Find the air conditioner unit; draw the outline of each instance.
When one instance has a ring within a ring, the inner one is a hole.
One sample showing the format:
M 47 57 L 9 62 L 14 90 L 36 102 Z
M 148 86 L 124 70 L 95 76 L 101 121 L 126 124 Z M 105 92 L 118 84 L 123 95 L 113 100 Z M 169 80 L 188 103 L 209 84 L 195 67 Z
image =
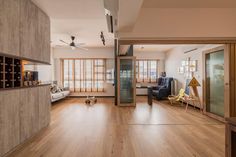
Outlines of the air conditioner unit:
M 106 15 L 107 24 L 108 28 L 108 32 L 113 33 L 113 17 L 111 15 L 107 14 Z

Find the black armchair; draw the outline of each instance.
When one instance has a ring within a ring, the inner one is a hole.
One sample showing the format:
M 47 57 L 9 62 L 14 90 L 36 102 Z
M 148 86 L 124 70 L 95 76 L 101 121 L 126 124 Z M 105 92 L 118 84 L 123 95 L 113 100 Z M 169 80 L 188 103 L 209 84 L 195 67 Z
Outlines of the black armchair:
M 173 78 L 169 77 L 161 77 L 160 79 L 159 77 L 158 84 L 156 87 L 152 87 L 152 96 L 154 97 L 158 100 L 162 100 L 164 98 L 169 97 L 167 96 L 171 95 L 171 83 L 173 80 Z

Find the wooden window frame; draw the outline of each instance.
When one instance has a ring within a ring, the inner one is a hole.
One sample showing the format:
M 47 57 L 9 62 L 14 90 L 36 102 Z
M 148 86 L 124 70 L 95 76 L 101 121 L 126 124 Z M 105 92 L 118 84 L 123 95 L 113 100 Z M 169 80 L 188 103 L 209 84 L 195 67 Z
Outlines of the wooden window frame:
M 102 58 L 62 58 L 61 61 L 61 78 L 63 86 L 64 88 L 65 86 L 65 72 L 64 68 L 65 64 L 65 60 L 68 60 L 68 76 L 69 74 L 69 61 L 72 61 L 72 79 L 71 81 L 69 77 L 67 80 L 69 84 L 72 80 L 73 82 L 73 87 L 71 88 L 69 87 L 72 92 L 103 92 L 105 91 L 104 86 L 104 84 L 102 88 L 95 87 L 96 83 L 98 84 L 99 81 L 103 81 L 103 83 L 105 83 L 106 65 L 106 59 Z M 87 60 L 91 60 L 91 79 L 87 79 L 86 76 L 87 72 L 86 67 L 86 62 Z M 83 76 L 82 77 L 76 78 L 76 62 L 77 60 L 81 62 L 78 63 L 80 64 L 79 69 L 80 67 L 80 71 L 81 75 L 83 72 Z M 97 69 L 97 72 L 95 72 L 98 67 L 102 67 L 102 79 L 98 79 L 98 77 L 96 78 L 97 75 L 100 74 Z M 91 88 L 88 90 L 87 86 L 86 88 L 86 83 L 87 81 L 91 81 Z M 101 65 L 96 65 L 95 62 L 100 60 L 102 60 L 103 64 Z M 79 82 L 80 85 L 78 90 L 76 87 L 76 81 L 80 81 Z M 84 89 L 81 88 L 82 84 Z
M 155 61 L 156 63 L 156 76 L 158 79 L 158 61 L 160 60 L 156 59 L 136 59 L 136 79 L 137 81 L 135 82 L 140 83 L 157 83 L 157 79 L 154 81 L 152 81 L 150 75 L 149 77 L 150 73 L 150 71 L 151 67 L 150 69 L 151 63 L 150 65 L 151 61 Z M 144 64 L 145 60 L 147 63 L 147 78 L 145 78 L 149 81 L 145 81 L 145 79 L 143 76 L 142 81 L 140 78 L 140 65 L 139 67 L 140 62 L 143 62 L 143 73 L 144 71 Z M 140 79 L 141 81 L 139 81 Z

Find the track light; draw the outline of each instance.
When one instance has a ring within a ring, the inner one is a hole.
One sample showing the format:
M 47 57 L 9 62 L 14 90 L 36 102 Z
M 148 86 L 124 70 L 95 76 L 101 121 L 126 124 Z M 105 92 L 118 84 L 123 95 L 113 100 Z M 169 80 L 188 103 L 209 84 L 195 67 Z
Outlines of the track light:
M 104 46 L 105 46 L 105 40 L 104 35 L 102 30 L 101 33 L 100 37 Z

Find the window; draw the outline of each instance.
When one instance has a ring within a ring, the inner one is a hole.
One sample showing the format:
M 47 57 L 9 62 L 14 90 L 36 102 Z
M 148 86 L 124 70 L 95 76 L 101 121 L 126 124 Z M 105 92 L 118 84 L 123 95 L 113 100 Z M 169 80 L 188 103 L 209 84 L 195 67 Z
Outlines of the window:
M 63 68 L 63 83 L 64 87 L 69 87 L 70 90 L 74 92 L 100 92 L 104 91 L 105 70 L 105 60 L 103 59 L 64 59 L 62 60 Z
M 158 72 L 157 67 L 158 63 L 157 62 L 159 61 L 155 60 L 136 60 L 136 78 L 138 83 L 146 82 L 149 83 L 153 83 L 157 82 L 157 74 Z

